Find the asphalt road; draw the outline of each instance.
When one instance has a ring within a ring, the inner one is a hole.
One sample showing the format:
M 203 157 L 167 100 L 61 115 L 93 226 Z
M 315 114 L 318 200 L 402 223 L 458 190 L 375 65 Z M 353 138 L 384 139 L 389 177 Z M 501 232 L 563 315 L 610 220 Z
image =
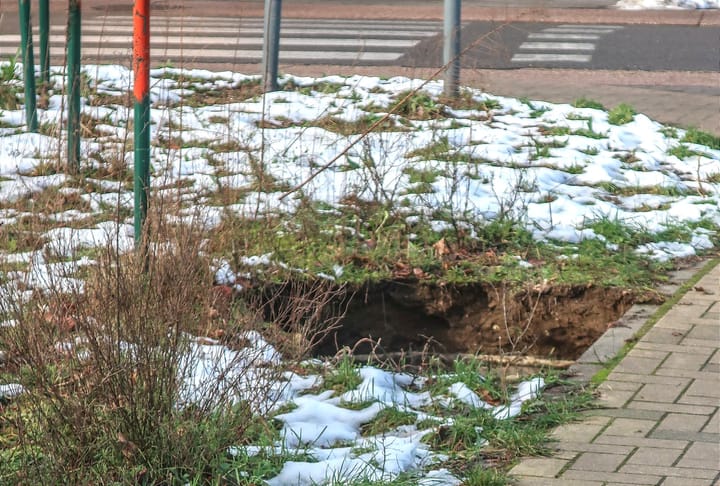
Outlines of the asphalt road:
M 607 24 L 469 21 L 464 23 L 461 36 L 464 51 L 462 62 L 464 68 L 481 69 L 553 68 L 596 70 L 716 72 L 720 66 L 720 26 Z M 420 21 L 396 20 L 291 19 L 286 18 L 281 29 L 281 62 L 300 64 L 325 64 L 429 68 L 442 66 L 442 23 L 435 20 Z M 180 22 L 175 13 L 167 12 L 155 16 L 151 43 L 161 56 L 153 56 L 162 62 L 181 63 L 226 64 L 259 62 L 262 37 L 262 20 L 215 17 L 184 17 Z M 119 62 L 126 56 L 131 45 L 131 17 L 116 13 L 98 17 L 85 17 L 83 28 L 83 55 L 88 61 Z M 10 57 L 17 52 L 19 36 L 11 24 L 10 16 L 5 16 L 0 35 L 0 58 Z M 53 18 L 51 44 L 55 60 L 62 60 L 65 26 L 57 21 Z
M 720 68 L 720 26 L 638 25 L 520 23 L 473 22 L 464 26 L 461 35 L 464 52 L 461 62 L 464 68 L 509 69 L 531 67 L 606 70 L 679 71 L 717 72 Z M 400 61 L 404 66 L 421 67 L 431 67 L 441 65 L 442 53 L 442 38 L 438 36 L 422 42 L 409 51 Z

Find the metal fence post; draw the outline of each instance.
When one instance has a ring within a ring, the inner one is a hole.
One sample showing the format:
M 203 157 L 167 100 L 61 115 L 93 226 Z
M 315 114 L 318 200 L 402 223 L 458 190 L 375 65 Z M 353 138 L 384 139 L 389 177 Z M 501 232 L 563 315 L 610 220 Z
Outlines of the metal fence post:
M 461 24 L 460 20 L 461 0 L 444 0 L 444 28 L 443 63 L 446 67 L 444 79 L 444 94 L 449 97 L 454 97 L 458 94 L 460 75 L 460 34 Z
M 67 96 L 68 100 L 68 155 L 67 170 L 74 174 L 78 173 L 80 168 L 80 141 L 81 137 L 80 116 L 80 105 L 81 83 L 80 68 L 81 62 L 80 58 L 81 48 L 81 0 L 70 0 L 68 14 L 68 38 L 67 42 L 68 78 Z
M 24 71 L 25 112 L 28 131 L 33 132 L 38 132 L 38 124 L 36 104 L 36 92 L 32 35 L 30 12 L 30 0 L 19 0 L 19 15 L 21 35 L 21 43 L 22 59 Z
M 40 61 L 40 79 L 45 89 L 49 81 L 49 0 L 39 0 L 39 27 Z
M 149 95 L 150 83 L 150 4 L 149 0 L 135 0 L 133 15 L 133 60 L 134 82 L 133 88 L 134 98 L 134 235 L 136 247 L 142 242 L 142 233 L 147 215 L 149 186 L 150 140 L 150 99 Z
M 265 22 L 263 49 L 263 87 L 265 92 L 272 91 L 276 91 L 278 87 L 277 79 L 278 75 L 278 66 L 279 46 L 282 0 L 265 0 Z

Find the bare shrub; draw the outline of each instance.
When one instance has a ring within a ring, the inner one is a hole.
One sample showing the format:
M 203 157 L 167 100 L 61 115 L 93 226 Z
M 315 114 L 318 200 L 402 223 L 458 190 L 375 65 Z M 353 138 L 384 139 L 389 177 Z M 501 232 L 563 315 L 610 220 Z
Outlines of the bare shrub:
M 14 471 L 13 483 L 52 484 L 59 478 L 71 484 L 104 484 L 115 481 L 171 484 L 216 477 L 227 457 L 227 448 L 242 441 L 260 402 L 277 400 L 276 358 L 272 349 L 262 341 L 254 347 L 220 355 L 221 346 L 208 346 L 194 337 L 208 329 L 213 296 L 212 276 L 208 259 L 201 250 L 201 234 L 185 227 L 149 226 L 145 250 L 121 256 L 112 243 L 107 246 L 81 286 L 59 288 L 50 280 L 45 291 L 37 291 L 27 300 L 20 293 L 2 302 L 2 312 L 16 323 L 5 335 L 3 345 L 28 391 L 20 400 L 22 411 L 17 418 L 17 461 L 22 465 Z M 305 316 L 311 314 L 310 307 L 285 311 L 292 315 Z M 298 306 L 299 297 L 288 304 Z

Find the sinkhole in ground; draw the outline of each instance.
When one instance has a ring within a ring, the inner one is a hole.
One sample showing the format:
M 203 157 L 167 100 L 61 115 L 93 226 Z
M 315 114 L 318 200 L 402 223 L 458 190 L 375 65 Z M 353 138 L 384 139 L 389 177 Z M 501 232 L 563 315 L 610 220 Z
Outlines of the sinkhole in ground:
M 338 326 L 318 347 L 317 355 L 333 355 L 339 347 L 348 346 L 358 355 L 372 351 L 370 342 L 357 343 L 365 338 L 381 343 L 374 352 L 420 351 L 429 343 L 428 350 L 434 353 L 471 353 L 496 354 L 511 352 L 543 358 L 576 359 L 638 300 L 647 300 L 637 293 L 626 289 L 588 285 L 540 285 L 513 292 L 485 284 L 447 285 L 398 282 L 394 281 L 366 286 L 354 293 Z

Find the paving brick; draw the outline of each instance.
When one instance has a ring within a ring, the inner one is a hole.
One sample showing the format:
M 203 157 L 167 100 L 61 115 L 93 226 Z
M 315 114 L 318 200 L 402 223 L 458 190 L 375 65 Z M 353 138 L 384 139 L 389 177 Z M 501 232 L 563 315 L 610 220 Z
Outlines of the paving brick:
M 687 321 L 694 326 L 700 326 L 704 327 L 706 326 L 714 328 L 718 328 L 718 319 L 720 316 L 715 316 L 711 317 L 706 315 L 707 316 L 703 316 Z
M 598 472 L 569 469 L 562 474 L 562 478 L 581 480 L 587 481 L 586 485 L 591 481 L 599 481 L 614 482 L 622 484 L 658 485 L 663 476 L 648 475 L 644 474 L 633 474 L 609 472 Z
M 693 348 L 705 348 L 709 346 L 709 341 L 704 339 L 697 339 L 685 338 L 682 343 L 683 346 L 687 346 Z
M 564 450 L 560 450 L 556 448 L 552 450 L 552 457 L 556 459 L 561 459 L 566 461 L 574 461 L 578 454 L 578 452 Z
M 581 442 L 590 442 L 609 424 L 612 419 L 608 417 L 589 417 L 582 421 L 584 422 L 565 424 L 557 428 L 552 432 L 551 436 L 555 439 L 560 441 L 569 440 Z
M 676 401 L 685 388 L 685 385 L 651 384 L 645 384 L 634 397 L 633 400 L 637 400 L 672 403 Z
M 662 358 L 652 358 L 636 357 L 627 355 L 616 367 L 615 372 L 626 373 L 649 374 L 658 368 L 665 356 Z
M 688 478 L 668 477 L 663 480 L 660 486 L 713 486 L 714 484 L 713 480 L 706 479 Z
M 642 383 L 636 383 L 628 381 L 614 381 L 608 379 L 599 385 L 598 389 L 605 390 L 633 391 L 634 392 L 638 390 L 642 387 Z
M 701 346 L 692 348 L 683 344 L 683 345 L 663 343 L 654 343 L 641 341 L 636 344 L 635 349 L 651 350 L 670 353 L 671 352 L 698 352 L 707 353 L 708 356 L 714 352 L 716 348 L 712 342 L 707 341 Z
M 696 442 L 686 451 L 676 466 L 681 467 L 710 469 L 720 473 L 720 445 L 716 442 Z
M 708 416 L 673 413 L 668 413 L 666 417 L 656 426 L 655 431 L 693 432 L 700 432 L 709 420 Z
M 686 332 L 691 330 L 694 326 L 693 322 L 687 321 L 680 321 L 673 319 L 667 319 L 666 316 L 655 323 L 654 328 L 669 329 Z
M 700 369 L 702 370 L 700 371 L 707 372 L 720 373 L 720 364 L 714 363 L 708 363 Z
M 650 437 L 658 439 L 681 440 L 691 442 L 720 442 L 720 435 L 700 432 L 666 430 L 656 430 L 651 433 Z
M 601 434 L 592 442 L 596 444 L 617 445 L 628 446 L 647 447 L 678 449 L 684 450 L 688 444 L 687 440 L 660 439 L 630 436 L 618 436 Z
M 629 419 L 623 418 L 618 418 L 613 421 L 603 433 L 603 435 L 625 436 L 640 437 L 645 437 L 656 425 L 656 421 L 652 420 Z
M 579 452 L 595 452 L 613 454 L 619 454 L 628 455 L 637 448 L 634 446 L 610 445 L 583 442 L 568 440 L 564 440 L 557 444 L 558 448 L 564 451 Z
M 674 385 L 682 384 L 687 385 L 691 378 L 667 376 L 662 376 L 650 375 L 631 373 L 619 372 L 616 370 L 609 375 L 608 380 L 617 381 L 628 381 L 634 383 L 659 383 L 661 384 L 666 383 Z
M 717 406 L 718 402 L 718 398 L 706 397 L 702 397 L 683 395 L 678 399 L 677 403 L 682 404 L 694 405 L 707 406 Z
M 526 458 L 521 462 L 510 470 L 510 475 L 531 476 L 549 478 L 553 478 L 567 465 L 567 461 L 554 458 Z
M 683 378 L 687 378 L 696 380 L 700 380 L 712 382 L 720 384 L 720 375 L 716 373 L 700 371 L 696 371 L 668 368 L 659 368 L 655 373 L 656 376 L 664 377 Z M 714 388 L 714 384 L 710 386 Z
M 622 408 L 635 394 L 635 392 L 614 390 L 600 390 L 600 394 L 597 401 L 600 406 L 611 408 Z
M 655 465 L 668 466 L 673 464 L 679 458 L 683 451 L 676 449 L 653 448 L 643 447 L 639 447 L 628 460 L 626 464 Z
M 678 344 L 685 338 L 685 334 L 670 328 L 662 328 L 654 327 L 648 331 L 642 339 L 644 342 L 657 343 Z
M 720 412 L 716 412 L 708 423 L 702 431 L 702 432 L 707 433 L 711 433 L 720 434 Z
M 716 343 L 720 338 L 720 326 L 716 327 L 708 326 L 693 326 L 692 330 L 686 334 L 686 338 L 694 339 L 698 339 L 715 340 Z
M 663 412 L 670 412 L 690 414 L 701 415 L 712 415 L 717 408 L 710 406 L 689 405 L 674 403 L 663 403 L 632 400 L 626 405 L 630 409 L 636 409 Z
M 612 454 L 593 452 L 581 453 L 578 458 L 570 465 L 570 469 L 576 470 L 593 471 L 602 471 L 611 472 L 617 470 L 626 459 L 626 455 L 622 454 Z
M 578 361 L 583 362 L 595 362 L 604 363 L 615 357 L 626 341 L 632 337 L 636 331 L 632 329 L 623 327 L 612 328 L 607 331 L 589 348 L 585 351 Z
M 679 321 L 689 321 L 693 319 L 701 317 L 707 308 L 707 305 L 698 305 L 682 298 L 678 305 L 674 306 L 666 315 L 667 318 Z
M 707 380 L 697 379 L 692 383 L 685 393 L 688 396 L 711 397 L 720 399 L 720 375 L 716 375 L 714 379 Z
M 646 410 L 634 408 L 627 408 L 636 401 L 631 400 L 626 404 L 626 408 L 603 409 L 586 411 L 585 414 L 590 415 L 594 414 L 599 416 L 620 418 L 638 419 L 658 421 L 662 419 L 666 413 L 665 411 Z
M 715 477 L 718 472 L 714 470 L 690 468 L 652 466 L 648 465 L 626 464 L 620 468 L 619 472 L 623 473 L 653 476 L 668 476 L 686 478 L 711 479 Z
M 518 478 L 513 484 L 516 486 L 604 486 L 603 480 L 593 481 L 566 479 L 535 478 L 534 478 Z
M 701 350 L 694 350 L 688 349 L 686 353 L 675 352 L 671 353 L 661 365 L 660 370 L 667 369 L 677 369 L 695 371 L 700 371 L 709 359 L 712 353 L 708 352 L 706 353 Z
M 638 347 L 634 347 L 627 355 L 624 359 L 631 358 L 643 358 L 656 360 L 665 360 L 669 353 L 670 352 L 660 349 Z

